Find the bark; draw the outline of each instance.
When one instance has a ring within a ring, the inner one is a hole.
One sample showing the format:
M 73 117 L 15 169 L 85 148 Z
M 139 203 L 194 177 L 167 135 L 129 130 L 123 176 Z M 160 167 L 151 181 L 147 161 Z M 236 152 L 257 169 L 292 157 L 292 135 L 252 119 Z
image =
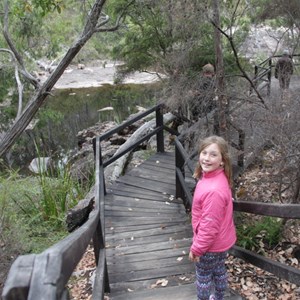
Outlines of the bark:
M 228 130 L 227 122 L 226 117 L 226 112 L 228 109 L 228 100 L 225 92 L 224 75 L 223 50 L 222 52 L 221 32 L 217 29 L 220 28 L 219 0 L 214 0 L 213 3 L 214 19 L 213 21 L 215 25 L 214 31 L 215 37 L 215 46 L 216 68 L 216 90 L 218 110 L 219 130 L 219 134 L 227 140 Z

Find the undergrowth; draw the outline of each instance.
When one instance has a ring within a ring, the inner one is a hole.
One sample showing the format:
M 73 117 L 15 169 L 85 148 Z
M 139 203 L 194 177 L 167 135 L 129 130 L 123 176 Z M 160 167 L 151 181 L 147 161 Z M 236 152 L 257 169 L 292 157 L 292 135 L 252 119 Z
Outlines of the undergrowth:
M 68 234 L 65 225 L 65 216 L 67 211 L 83 199 L 90 186 L 86 187 L 73 180 L 69 174 L 69 170 L 66 168 L 57 172 L 57 170 L 54 178 L 52 172 L 44 172 L 36 176 L 21 177 L 16 171 L 10 171 L 0 176 L 0 234 L 1 244 L 5 247 L 16 242 L 21 253 L 37 253 L 42 251 L 60 240 Z
M 283 223 L 282 219 L 271 217 L 266 216 L 262 217 L 246 217 L 249 215 L 245 213 L 237 213 L 236 216 L 236 220 L 237 234 L 238 238 L 237 245 L 249 250 L 254 251 L 257 253 L 264 254 L 264 249 L 270 249 L 276 246 L 280 241 L 282 233 L 283 227 Z

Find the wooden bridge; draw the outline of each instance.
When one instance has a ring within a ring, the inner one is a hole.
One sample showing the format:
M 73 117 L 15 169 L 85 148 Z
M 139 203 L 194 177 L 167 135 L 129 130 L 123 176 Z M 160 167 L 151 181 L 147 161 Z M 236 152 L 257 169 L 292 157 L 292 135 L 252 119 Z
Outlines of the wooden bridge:
M 60 242 L 39 254 L 24 255 L 17 258 L 10 270 L 2 295 L 3 300 L 16 299 L 21 300 L 26 299 L 35 300 L 70 299 L 66 284 L 92 239 L 97 267 L 92 299 L 104 299 L 104 294 L 109 292 L 109 300 L 161 299 L 183 300 L 196 298 L 194 271 L 193 263 L 188 261 L 188 254 L 191 243 L 192 231 L 188 212 L 192 201 L 191 188 L 194 183 L 191 176 L 194 166 L 193 159 L 187 155 L 180 141 L 176 138 L 173 152 L 165 152 L 163 132 L 170 129 L 165 126 L 160 106 L 158 105 L 94 140 L 96 168 L 95 207 L 84 224 Z M 157 144 L 157 153 L 109 186 L 105 185 L 104 168 L 147 139 L 156 134 Z M 156 122 L 152 130 L 140 139 L 106 161 L 102 161 L 101 142 L 110 136 L 154 112 L 156 113 Z M 299 285 L 300 281 L 300 270 L 284 265 L 235 246 L 230 253 L 282 278 Z M 234 202 L 234 210 L 285 218 L 300 218 L 300 210 L 299 205 L 268 204 L 244 202 Z M 229 289 L 225 299 L 243 299 Z
M 129 299 L 196 299 L 194 265 L 188 260 L 188 256 L 192 234 L 190 219 L 181 200 L 175 198 L 175 157 L 174 152 L 158 153 L 124 176 L 118 179 L 116 183 L 107 191 L 105 211 L 106 242 L 108 270 L 108 274 L 110 285 L 110 299 L 114 300 Z M 227 299 L 243 299 L 228 291 Z

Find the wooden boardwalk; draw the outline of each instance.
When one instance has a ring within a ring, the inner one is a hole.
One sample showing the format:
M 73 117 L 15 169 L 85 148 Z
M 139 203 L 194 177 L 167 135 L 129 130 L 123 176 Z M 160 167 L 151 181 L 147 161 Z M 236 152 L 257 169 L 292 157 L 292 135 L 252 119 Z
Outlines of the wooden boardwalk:
M 111 292 L 109 296 L 110 300 L 125 300 L 175 299 L 179 300 L 196 299 L 194 265 L 188 259 L 188 254 L 191 243 L 192 232 L 190 220 L 181 201 L 175 199 L 175 160 L 174 153 L 167 152 L 155 155 L 117 180 L 112 186 L 107 189 L 107 194 L 105 198 L 106 241 L 108 270 Z M 226 299 L 243 299 L 229 291 Z

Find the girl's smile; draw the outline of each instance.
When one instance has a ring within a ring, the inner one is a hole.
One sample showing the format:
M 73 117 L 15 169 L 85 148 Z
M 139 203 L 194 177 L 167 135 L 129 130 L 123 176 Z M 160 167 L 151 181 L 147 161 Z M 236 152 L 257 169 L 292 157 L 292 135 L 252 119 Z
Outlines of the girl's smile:
M 223 161 L 222 157 L 221 152 L 218 145 L 216 143 L 212 143 L 201 151 L 200 154 L 199 158 L 199 162 L 203 171 L 206 172 L 211 172 L 223 166 Z

